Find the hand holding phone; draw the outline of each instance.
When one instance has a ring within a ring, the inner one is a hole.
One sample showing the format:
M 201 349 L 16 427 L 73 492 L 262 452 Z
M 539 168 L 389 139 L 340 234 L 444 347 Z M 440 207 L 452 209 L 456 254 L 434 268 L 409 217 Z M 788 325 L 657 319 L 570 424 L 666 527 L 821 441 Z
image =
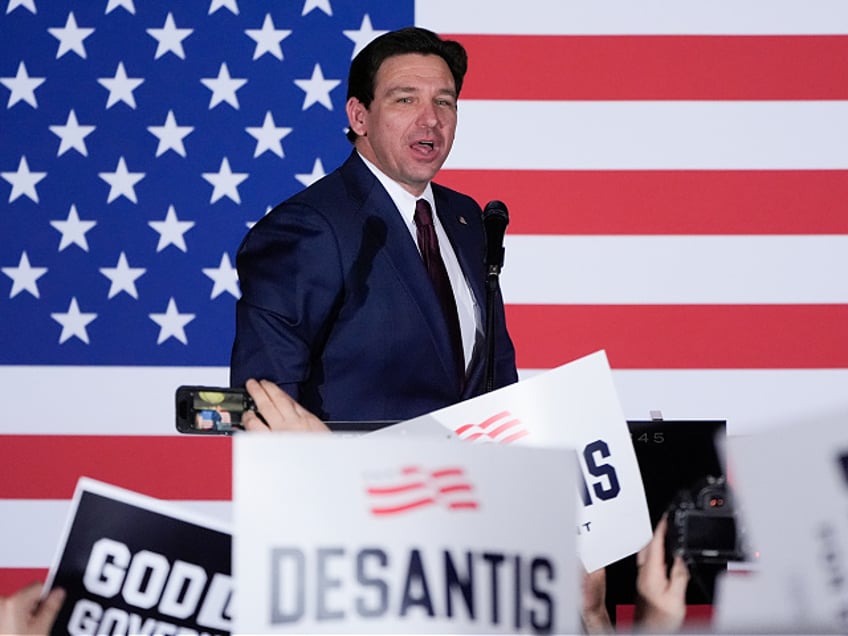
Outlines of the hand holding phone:
M 256 414 L 263 424 L 259 425 L 256 419 L 252 418 L 246 427 L 250 430 L 268 430 L 282 432 L 327 432 L 331 429 L 314 414 L 302 406 L 293 398 L 273 382 L 266 380 L 247 379 L 246 387 L 250 395 L 254 397 L 256 408 Z
M 282 432 L 332 432 L 358 435 L 373 431 L 398 422 L 394 420 L 332 421 L 324 422 L 299 404 L 273 382 L 265 380 L 248 380 L 246 384 L 250 389 L 250 393 L 245 389 L 202 386 L 179 386 L 176 391 L 176 427 L 179 433 L 210 435 L 229 435 L 238 430 L 268 430 Z

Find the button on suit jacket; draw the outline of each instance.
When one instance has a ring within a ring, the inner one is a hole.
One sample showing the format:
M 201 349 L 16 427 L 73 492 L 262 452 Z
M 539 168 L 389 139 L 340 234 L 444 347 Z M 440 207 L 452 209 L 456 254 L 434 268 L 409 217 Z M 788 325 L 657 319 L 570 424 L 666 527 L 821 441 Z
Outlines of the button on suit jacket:
M 323 420 L 404 420 L 480 394 L 484 390 L 486 348 L 480 335 L 468 368 L 465 389 L 460 393 L 445 319 L 415 242 L 389 195 L 354 151 L 341 167 L 272 210 L 249 231 L 238 252 L 237 263 L 242 294 L 238 302 L 236 334 L 231 361 L 231 385 L 241 387 L 248 378 L 272 380 Z M 485 270 L 485 239 L 480 206 L 469 196 L 432 184 L 438 216 L 453 247 L 480 310 L 480 325 L 486 325 Z M 496 388 L 517 380 L 514 349 L 506 329 L 502 299 L 495 301 Z

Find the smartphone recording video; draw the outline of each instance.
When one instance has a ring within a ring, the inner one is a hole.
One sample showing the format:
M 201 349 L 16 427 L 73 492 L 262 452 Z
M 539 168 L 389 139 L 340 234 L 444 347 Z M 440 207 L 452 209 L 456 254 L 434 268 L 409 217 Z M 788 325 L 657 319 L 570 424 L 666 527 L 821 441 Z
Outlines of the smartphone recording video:
M 227 435 L 243 429 L 242 420 L 243 414 L 248 410 L 255 410 L 255 406 L 251 397 L 242 389 L 195 386 L 179 386 L 176 391 L 176 427 L 178 432 L 190 434 Z

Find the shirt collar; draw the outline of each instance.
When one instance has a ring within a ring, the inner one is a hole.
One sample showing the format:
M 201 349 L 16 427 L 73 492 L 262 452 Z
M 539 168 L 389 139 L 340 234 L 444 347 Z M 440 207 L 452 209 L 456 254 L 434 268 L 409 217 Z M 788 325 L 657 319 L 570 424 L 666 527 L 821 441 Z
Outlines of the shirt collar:
M 435 212 L 436 208 L 431 183 L 428 183 L 422 195 L 415 197 L 373 164 L 360 153 L 358 153 L 365 164 L 378 180 L 387 192 L 406 223 L 410 226 L 414 226 L 414 216 L 416 201 L 419 199 L 426 199 L 434 212 L 434 218 L 436 218 Z

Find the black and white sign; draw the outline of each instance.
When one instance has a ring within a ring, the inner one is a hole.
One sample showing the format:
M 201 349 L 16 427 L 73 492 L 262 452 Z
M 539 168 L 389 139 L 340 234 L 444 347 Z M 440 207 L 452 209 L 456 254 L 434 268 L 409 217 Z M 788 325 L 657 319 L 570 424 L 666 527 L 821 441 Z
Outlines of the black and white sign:
M 226 529 L 171 507 L 166 503 L 83 477 L 78 483 L 65 532 L 45 587 L 61 587 L 67 591 L 66 600 L 53 628 L 53 634 L 196 634 L 221 635 L 230 633 L 232 624 L 233 588 L 231 576 L 231 533 Z

